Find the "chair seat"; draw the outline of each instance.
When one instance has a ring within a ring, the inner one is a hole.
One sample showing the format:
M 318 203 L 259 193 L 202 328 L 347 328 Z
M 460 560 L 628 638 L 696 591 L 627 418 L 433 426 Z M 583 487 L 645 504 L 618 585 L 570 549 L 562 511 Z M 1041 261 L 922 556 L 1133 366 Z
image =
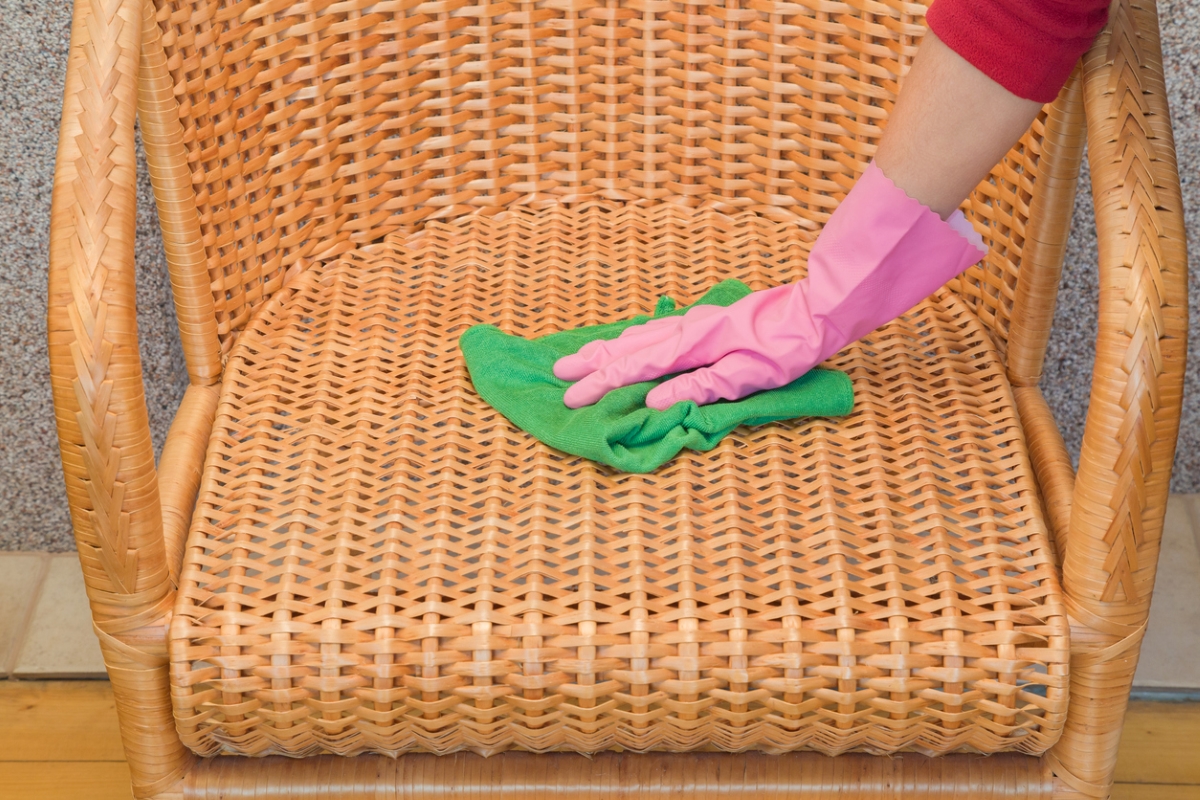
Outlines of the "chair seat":
M 686 451 L 651 475 L 629 475 L 555 451 L 516 429 L 475 394 L 457 347 L 458 335 L 482 321 L 528 337 L 647 312 L 663 293 L 688 303 L 721 279 L 738 278 L 756 288 L 796 279 L 813 235 L 795 224 L 674 206 L 592 207 L 525 209 L 432 224 L 411 240 L 391 239 L 310 267 L 274 296 L 242 334 L 229 359 L 184 563 L 171 633 L 172 690 L 178 733 L 195 752 L 288 755 L 474 751 L 743 750 L 1042 752 L 1058 738 L 1066 712 L 1068 625 L 1027 451 L 998 351 L 969 306 L 949 289 L 830 360 L 854 381 L 856 410 L 843 419 L 805 419 L 738 430 L 709 453 Z

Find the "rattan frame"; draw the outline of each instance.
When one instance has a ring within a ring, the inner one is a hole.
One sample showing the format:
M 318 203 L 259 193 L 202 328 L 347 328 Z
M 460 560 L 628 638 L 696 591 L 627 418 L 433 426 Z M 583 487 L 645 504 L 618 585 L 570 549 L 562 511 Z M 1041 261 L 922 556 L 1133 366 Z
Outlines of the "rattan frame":
M 1149 608 L 1180 414 L 1187 328 L 1185 243 L 1179 187 L 1153 0 L 1116 0 L 1108 27 L 1084 58 L 1076 78 L 1041 118 L 1011 158 L 1036 145 L 1045 164 L 1019 212 L 990 201 L 986 185 L 968 203 L 976 219 L 1023 228 L 1024 252 L 1010 263 L 1007 303 L 988 302 L 989 273 L 976 271 L 955 286 L 993 330 L 1003 352 L 1054 535 L 1072 624 L 1071 696 L 1065 733 L 1044 758 L 1014 756 L 876 759 L 870 756 L 626 756 L 596 759 L 508 754 L 480 763 L 474 757 L 279 761 L 194 758 L 178 740 L 171 715 L 166 643 L 180 561 L 216 405 L 224 355 L 239 326 L 222 323 L 204 260 L 202 225 L 163 39 L 164 4 L 137 0 L 78 0 L 75 10 L 52 211 L 49 322 L 52 379 L 68 498 L 95 625 L 116 696 L 136 797 L 419 797 L 463 787 L 485 794 L 497 781 L 553 796 L 702 796 L 718 783 L 725 794 L 809 796 L 830 785 L 843 786 L 845 797 L 894 797 L 900 785 L 916 796 L 1103 798 L 1109 796 L 1121 726 Z M 1101 289 L 1096 363 L 1080 467 L 1074 474 L 1058 431 L 1038 388 L 1085 132 L 1095 200 Z M 153 179 L 191 382 L 155 469 L 138 354 L 134 301 L 135 115 L 140 122 Z M 287 272 L 263 281 L 264 297 L 287 280 Z M 287 270 L 302 270 L 317 254 L 298 258 Z

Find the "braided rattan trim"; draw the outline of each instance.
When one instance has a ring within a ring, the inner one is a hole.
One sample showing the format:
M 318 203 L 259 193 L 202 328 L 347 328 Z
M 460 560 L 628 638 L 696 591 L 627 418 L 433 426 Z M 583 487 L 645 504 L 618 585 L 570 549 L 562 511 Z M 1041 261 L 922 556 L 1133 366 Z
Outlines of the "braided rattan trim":
M 694 750 L 1042 751 L 1058 737 L 1066 705 L 1067 626 L 1013 401 L 991 340 L 966 306 L 949 292 L 834 359 L 855 380 L 857 410 L 843 420 L 805 420 L 741 431 L 709 453 L 685 453 L 653 475 L 625 475 L 551 450 L 518 431 L 474 394 L 456 346 L 459 332 L 484 320 L 525 336 L 622 317 L 651 306 L 662 292 L 687 301 L 726 276 L 760 287 L 795 276 L 807 240 L 795 225 L 665 206 L 608 210 L 594 206 L 581 211 L 527 209 L 431 226 L 409 249 L 397 241 L 310 269 L 280 294 L 252 324 L 230 358 L 182 577 L 171 642 L 175 710 L 182 740 L 200 753 L 291 754 L 479 750 Z

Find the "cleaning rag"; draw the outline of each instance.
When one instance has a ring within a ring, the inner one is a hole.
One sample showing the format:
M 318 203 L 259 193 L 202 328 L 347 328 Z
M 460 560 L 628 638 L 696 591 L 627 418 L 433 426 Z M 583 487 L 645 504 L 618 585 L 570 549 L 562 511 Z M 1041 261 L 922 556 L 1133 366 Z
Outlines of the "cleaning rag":
M 781 388 L 760 392 L 734 402 L 722 401 L 700 406 L 691 401 L 679 402 L 662 411 L 647 408 L 644 401 L 651 388 L 671 377 L 629 385 L 609 392 L 595 404 L 576 409 L 565 407 L 563 397 L 571 383 L 554 377 L 553 366 L 558 359 L 574 353 L 591 340 L 616 338 L 625 328 L 646 322 L 648 317 L 641 315 L 626 320 L 570 330 L 529 339 L 504 333 L 492 325 L 475 325 L 462 334 L 459 343 L 477 393 L 511 422 L 548 446 L 632 473 L 652 472 L 685 448 L 701 451 L 710 450 L 739 425 L 754 425 L 809 416 L 838 416 L 848 414 L 854 405 L 851 379 L 842 372 L 816 368 Z M 712 287 L 696 304 L 727 306 L 751 293 L 750 287 L 736 280 L 726 280 Z M 686 311 L 667 296 L 658 301 L 654 317 L 681 315 Z

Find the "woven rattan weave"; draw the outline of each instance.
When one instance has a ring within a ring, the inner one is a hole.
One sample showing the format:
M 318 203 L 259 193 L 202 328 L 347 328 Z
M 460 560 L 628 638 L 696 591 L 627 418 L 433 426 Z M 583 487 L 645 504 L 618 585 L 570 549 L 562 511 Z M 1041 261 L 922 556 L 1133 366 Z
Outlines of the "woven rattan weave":
M 720 277 L 740 277 L 759 287 L 799 276 L 810 243 L 871 156 L 924 30 L 925 0 L 76 0 L 55 181 L 49 278 L 50 362 L 68 501 L 97 633 L 114 688 L 136 798 L 415 797 L 525 793 L 535 797 L 662 796 L 796 797 L 1104 800 L 1109 794 L 1126 703 L 1147 618 L 1179 421 L 1187 325 L 1183 219 L 1153 0 L 1120 0 L 1069 84 L 964 206 L 990 247 L 986 261 L 915 310 L 834 359 L 856 382 L 855 415 L 738 431 L 710 454 L 686 453 L 650 476 L 625 476 L 548 451 L 477 400 L 453 346 L 456 333 L 479 321 L 528 336 L 646 311 L 660 293 L 691 301 Z M 1096 215 L 1100 296 L 1094 378 L 1077 472 L 1039 389 L 1085 139 Z M 190 383 L 159 460 L 151 446 L 134 314 L 135 120 L 146 148 Z M 667 753 L 673 750 L 1021 750 L 992 756 Z M 261 759 L 205 753 L 441 752 L 457 748 L 506 753 Z M 518 750 L 656 749 L 595 758 Z
M 763 288 L 795 276 L 806 238 L 795 224 L 660 205 L 648 213 L 640 208 L 532 211 L 430 224 L 410 249 L 397 240 L 306 271 L 265 306 L 232 350 L 185 559 L 172 637 L 175 714 L 185 743 L 202 753 L 286 754 L 478 750 L 690 749 L 1000 751 L 1040 752 L 1056 741 L 1066 710 L 1067 623 L 1027 456 L 1002 365 L 983 325 L 951 292 L 850 348 L 835 361 L 854 378 L 858 409 L 843 420 L 804 420 L 743 430 L 709 453 L 688 453 L 648 476 L 623 474 L 554 451 L 513 427 L 474 394 L 456 340 L 469 325 L 489 321 L 526 337 L 652 308 L 658 292 L 693 298 L 726 276 Z
M 317 3 L 174 1 L 161 3 L 166 63 L 179 107 L 221 348 L 226 353 L 258 305 L 278 289 L 287 270 L 331 257 L 430 220 L 521 205 L 576 203 L 590 199 L 748 210 L 817 231 L 873 153 L 885 116 L 924 31 L 922 3 L 872 1 L 854 13 L 840 3 L 739 0 L 714 4 L 706 0 L 546 0 L 469 4 L 466 0 Z M 991 264 L 973 280 L 972 298 L 999 330 L 1007 327 L 1027 202 L 1039 167 L 1038 129 L 1010 154 L 970 209 L 990 235 Z

